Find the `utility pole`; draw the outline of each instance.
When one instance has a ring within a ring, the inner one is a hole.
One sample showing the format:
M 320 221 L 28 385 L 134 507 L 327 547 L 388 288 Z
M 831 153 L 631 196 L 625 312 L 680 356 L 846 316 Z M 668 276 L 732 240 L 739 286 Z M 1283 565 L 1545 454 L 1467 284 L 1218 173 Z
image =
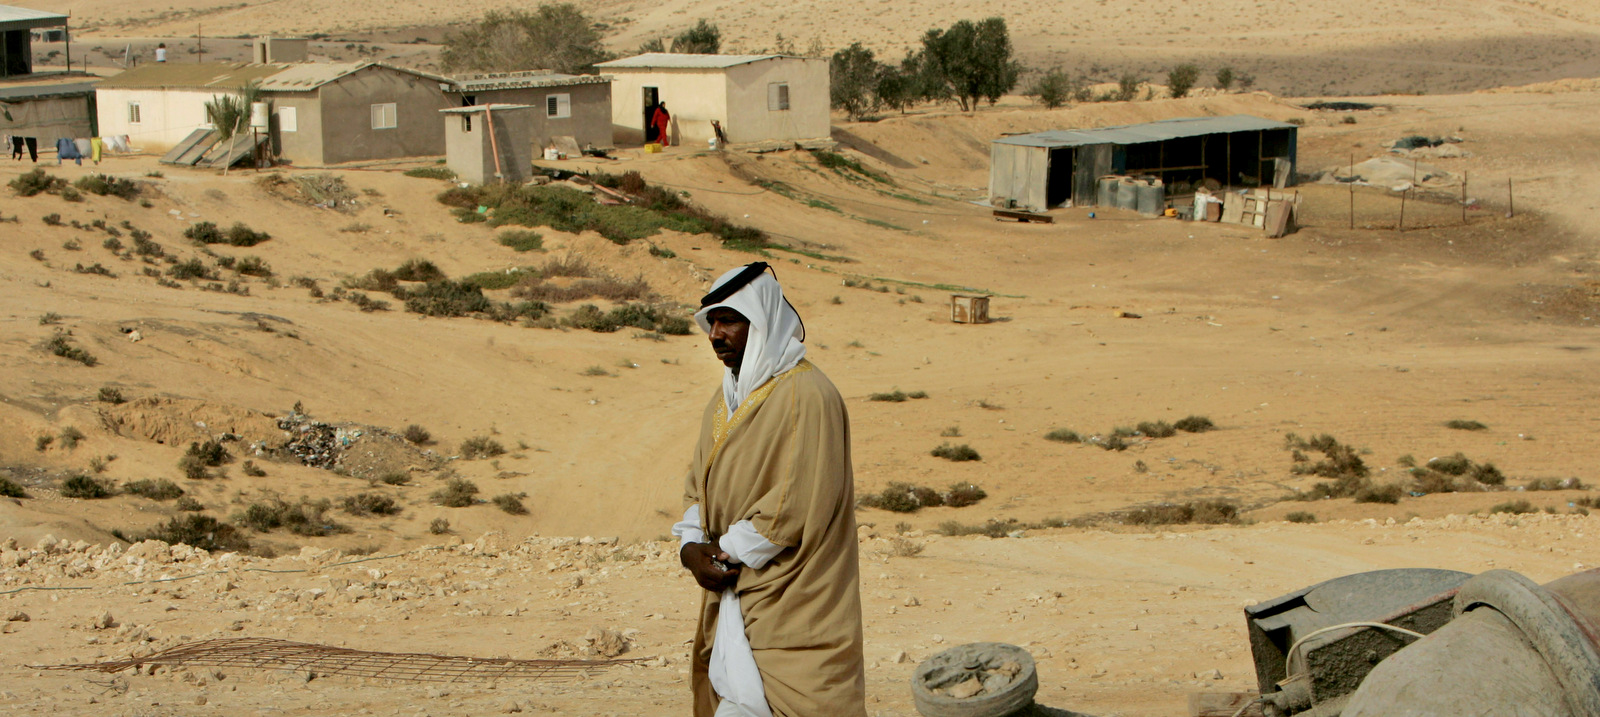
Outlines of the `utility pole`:
M 197 22 L 197 54 L 198 58 L 197 62 L 203 62 L 204 51 L 203 48 L 203 38 L 202 25 Z

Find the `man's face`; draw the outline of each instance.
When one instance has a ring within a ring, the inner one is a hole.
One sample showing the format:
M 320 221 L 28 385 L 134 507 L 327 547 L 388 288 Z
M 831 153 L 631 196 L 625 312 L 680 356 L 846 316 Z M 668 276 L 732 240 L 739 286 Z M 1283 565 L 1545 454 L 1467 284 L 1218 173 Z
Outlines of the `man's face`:
M 712 348 L 717 357 L 723 364 L 737 373 L 741 365 L 748 339 L 750 325 L 748 319 L 737 311 L 724 307 L 720 307 L 707 312 L 706 319 L 710 325 L 709 337 Z

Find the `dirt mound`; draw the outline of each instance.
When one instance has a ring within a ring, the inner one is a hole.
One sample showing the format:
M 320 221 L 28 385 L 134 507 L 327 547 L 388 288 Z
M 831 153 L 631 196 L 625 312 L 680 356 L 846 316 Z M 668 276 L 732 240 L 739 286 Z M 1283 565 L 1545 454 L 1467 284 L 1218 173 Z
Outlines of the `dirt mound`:
M 199 399 L 148 397 L 117 405 L 109 405 L 99 408 L 98 413 L 106 430 L 125 437 L 137 437 L 163 444 L 176 445 L 214 439 L 223 434 L 232 434 L 248 442 L 277 440 L 281 435 L 274 417 L 256 410 L 211 403 Z

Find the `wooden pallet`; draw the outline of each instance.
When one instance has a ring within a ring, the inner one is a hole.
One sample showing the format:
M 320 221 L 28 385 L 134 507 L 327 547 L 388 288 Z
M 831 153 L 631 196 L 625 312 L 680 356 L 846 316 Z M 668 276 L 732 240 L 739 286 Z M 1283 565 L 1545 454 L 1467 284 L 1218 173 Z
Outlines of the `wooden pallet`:
M 996 220 L 1007 219 L 1011 219 L 1023 223 L 1053 223 L 1053 217 L 1047 215 L 1024 211 L 1016 210 L 996 209 L 992 212 Z

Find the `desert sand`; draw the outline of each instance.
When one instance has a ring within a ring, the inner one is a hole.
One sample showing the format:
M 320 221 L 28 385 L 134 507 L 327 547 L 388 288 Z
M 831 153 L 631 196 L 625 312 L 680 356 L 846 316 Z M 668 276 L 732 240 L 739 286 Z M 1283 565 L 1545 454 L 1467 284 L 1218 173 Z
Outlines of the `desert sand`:
M 860 512 L 871 715 L 914 715 L 906 682 L 915 663 L 955 643 L 993 639 L 1026 646 L 1040 659 L 1041 705 L 1093 715 L 1182 715 L 1187 694 L 1254 687 L 1241 607 L 1342 574 L 1389 567 L 1510 568 L 1543 582 L 1593 564 L 1599 520 L 1576 509 L 1593 490 L 1407 495 L 1394 505 L 1284 500 L 1319 479 L 1295 474 L 1284 434 L 1329 434 L 1358 449 L 1380 483 L 1404 480 L 1404 460 L 1461 454 L 1497 465 L 1513 489 L 1542 477 L 1595 482 L 1600 286 L 1595 85 L 1574 80 L 1555 36 L 1600 21 L 1584 4 L 1344 4 L 1291 23 L 1278 12 L 1243 55 L 1312 72 L 1303 57 L 1324 51 L 1369 65 L 1376 22 L 1402 36 L 1443 38 L 1494 51 L 1486 33 L 1539 39 L 1548 54 L 1493 70 L 1455 68 L 1473 81 L 1430 87 L 1430 94 L 1363 97 L 1375 110 L 1324 113 L 1267 92 L 1039 110 L 1016 98 L 969 115 L 932 107 L 874 122 L 834 122 L 841 150 L 890 182 L 851 181 L 803 153 L 618 152 L 619 159 L 551 163 L 564 170 L 632 172 L 800 251 L 769 252 L 808 329 L 811 357 L 850 401 L 858 494 L 900 481 L 939 488 L 970 480 L 989 494 L 973 507 Z M 695 423 L 720 374 L 702 336 L 654 337 L 433 318 L 318 299 L 290 280 L 307 276 L 328 291 L 347 278 L 425 258 L 453 277 L 578 257 L 620 278 L 642 277 L 667 304 L 691 306 L 715 274 L 756 258 L 704 236 L 668 232 L 628 245 L 543 228 L 544 252 L 520 253 L 494 242 L 498 230 L 458 222 L 434 197 L 449 184 L 400 174 L 427 161 L 329 169 L 359 194 L 356 206 L 322 210 L 265 189 L 256 171 L 221 174 L 163 167 L 147 155 L 45 169 L 70 181 L 97 171 L 140 180 L 150 207 L 113 197 L 0 197 L 0 466 L 33 497 L 1 500 L 0 611 L 3 652 L 0 706 L 19 713 L 120 714 L 478 714 L 513 710 L 569 714 L 682 714 L 687 708 L 686 645 L 698 596 L 664 537 L 677 514 Z M 1383 144 L 1413 134 L 1459 137 L 1464 156 L 1422 160 L 1467 180 L 1466 224 L 1452 184 L 1410 205 L 1398 231 L 1398 195 L 1382 186 L 1358 189 L 1352 225 L 1347 187 L 1305 183 L 1301 231 L 1274 241 L 1251 229 L 1066 208 L 1052 225 L 997 224 L 983 206 L 988 140 L 999 134 L 1236 112 L 1299 122 L 1302 173 L 1390 155 Z M 356 648 L 524 658 L 582 656 L 594 628 L 626 635 L 631 663 L 577 682 L 399 683 L 247 670 L 190 670 L 113 678 L 32 667 L 118 658 L 212 637 L 272 637 Z M 263 557 L 121 543 L 175 514 L 173 504 L 125 495 L 95 501 L 59 497 L 58 484 L 71 471 L 114 482 L 168 477 L 222 520 L 274 495 L 290 501 L 382 492 L 403 508 L 394 518 L 329 514 L 352 531 L 322 538 L 246 531 Z M 367 463 L 409 474 L 403 487 L 285 462 L 260 461 L 267 475 L 187 481 L 176 468 L 185 446 L 225 430 L 266 439 L 296 403 L 315 419 L 367 430 L 426 426 L 435 440 L 414 452 L 374 450 Z M 276 280 L 234 276 L 249 295 L 164 286 L 106 248 L 95 220 L 147 230 L 170 254 L 215 262 L 181 236 L 193 222 L 244 223 L 273 237 L 253 248 L 210 247 L 217 255 L 263 257 Z M 900 16 L 830 3 L 825 12 L 729 5 L 724 31 L 794 21 L 801 44 L 822 27 L 909 36 L 964 9 L 930 4 Z M 333 31 L 334 20 L 280 4 L 173 6 L 239 32 Z M 1138 527 L 1105 516 L 1141 506 L 1201 499 L 1231 500 L 1243 510 L 1239 525 Z M 1058 427 L 1087 434 L 1194 414 L 1210 417 L 1219 430 L 1137 441 L 1123 452 L 1045 440 Z M 525 493 L 529 515 L 434 505 L 428 496 L 451 476 L 475 481 L 483 494 Z M 711 12 L 711 4 L 622 7 L 620 46 Z M 1184 52 L 1258 30 L 1213 17 L 1138 41 Z M 90 26 L 107 37 L 157 36 L 192 21 L 141 9 Z M 1401 89 L 1402 72 L 1357 88 L 1347 65 L 1321 64 L 1301 93 Z M 950 287 L 993 294 L 994 324 L 949 323 Z M 1014 26 L 1023 52 L 1099 52 L 1044 33 L 1062 19 Z M 940 524 L 1018 520 L 1016 538 L 940 536 Z M 55 356 L 40 347 L 59 329 L 99 359 L 91 368 Z M 442 7 L 422 5 L 389 12 L 396 26 L 451 22 Z M 462 440 L 490 435 L 509 450 L 495 459 L 456 459 Z M 1124 9 L 1095 5 L 1070 22 L 1139 28 Z M 968 443 L 983 460 L 954 464 L 928 455 L 941 442 Z M 1557 514 L 1490 514 L 1491 507 L 1516 499 Z M 86 435 L 74 448 L 36 443 L 71 427 Z M 895 404 L 867 398 L 896 388 L 929 397 Z M 127 9 L 74 2 L 75 17 Z M 96 401 L 102 386 L 120 390 L 128 404 Z M 1448 420 L 1481 421 L 1486 431 L 1449 430 Z M 1316 514 L 1317 524 L 1284 523 L 1297 510 Z M 73 271 L 98 262 L 117 277 Z M 0 181 L 32 168 L 6 162 Z

